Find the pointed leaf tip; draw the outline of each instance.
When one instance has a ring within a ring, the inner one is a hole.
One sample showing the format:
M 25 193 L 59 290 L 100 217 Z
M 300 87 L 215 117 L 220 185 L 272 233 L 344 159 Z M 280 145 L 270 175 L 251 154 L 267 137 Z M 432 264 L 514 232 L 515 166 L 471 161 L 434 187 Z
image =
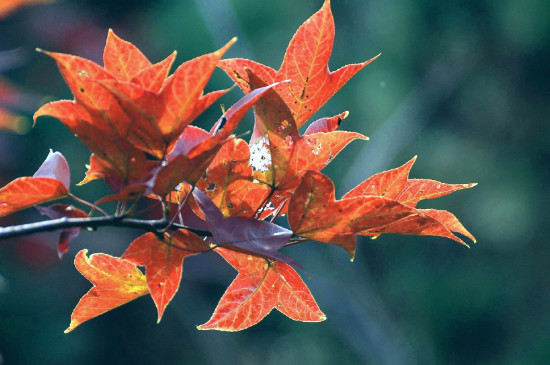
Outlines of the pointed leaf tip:
M 71 190 L 70 189 L 70 172 L 68 164 L 64 156 L 59 152 L 54 152 L 51 148 L 48 155 L 42 164 L 35 173 L 32 177 L 47 177 L 59 180 L 63 184 L 67 191 Z

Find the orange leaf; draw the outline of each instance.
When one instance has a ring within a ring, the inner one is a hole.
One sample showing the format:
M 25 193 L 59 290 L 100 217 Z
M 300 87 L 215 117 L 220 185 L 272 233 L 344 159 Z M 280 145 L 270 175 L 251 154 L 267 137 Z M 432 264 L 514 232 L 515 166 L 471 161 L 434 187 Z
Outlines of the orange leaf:
M 291 80 L 289 84 L 281 85 L 276 91 L 290 110 L 293 120 L 298 128 L 302 125 L 318 110 L 352 77 L 360 70 L 375 59 L 376 57 L 362 63 L 347 65 L 331 73 L 328 66 L 334 40 L 334 22 L 330 7 L 330 1 L 326 0 L 321 9 L 302 24 L 293 37 L 288 46 L 280 69 L 276 72 L 268 67 L 249 60 L 241 59 L 230 59 L 220 61 L 219 65 L 237 84 L 246 93 L 258 86 L 254 86 L 249 74 L 252 73 L 266 84 L 287 79 Z
M 218 51 L 195 58 L 180 65 L 163 88 L 160 93 L 165 106 L 162 118 L 159 122 L 159 126 L 164 136 L 168 136 L 169 141 L 175 140 L 177 137 L 186 126 L 216 100 L 220 97 L 223 92 L 212 93 L 203 95 L 203 90 L 210 78 L 218 62 L 226 51 L 237 40 L 234 38 Z
M 158 311 L 158 321 L 159 323 L 166 307 L 178 290 L 181 281 L 184 259 L 189 256 L 195 255 L 210 249 L 209 245 L 196 235 L 186 230 L 180 230 L 171 235 L 165 234 L 162 241 L 153 233 L 147 233 L 141 236 L 132 242 L 121 258 L 128 260 L 137 265 L 145 266 L 146 270 L 145 274 L 149 291 L 154 301 Z
M 127 115 L 131 118 L 133 126 L 127 138 L 137 147 L 153 155 L 161 160 L 187 125 L 188 125 L 200 114 L 228 90 L 220 90 L 203 95 L 203 91 L 218 61 L 235 40 L 233 40 L 224 47 L 216 52 L 201 56 L 186 62 L 178 67 L 173 76 L 167 80 L 159 93 L 148 89 L 139 84 L 112 79 L 98 81 L 121 106 Z
M 160 62 L 143 69 L 134 76 L 134 77 L 129 81 L 133 83 L 138 84 L 147 89 L 154 92 L 159 92 L 167 77 L 170 69 L 175 59 L 177 53 L 175 51 L 164 60 Z
M 355 248 L 355 239 L 354 234 L 366 230 L 384 226 L 388 224 L 417 213 L 415 209 L 403 205 L 397 202 L 383 197 L 369 196 L 355 197 L 336 201 L 334 184 L 327 176 L 315 171 L 308 171 L 304 176 L 290 199 L 288 212 L 288 220 L 291 228 L 296 235 L 307 238 L 340 246 L 347 250 L 353 260 Z
M 451 232 L 457 232 L 467 236 L 475 242 L 475 238 L 469 233 L 452 213 L 446 211 L 434 210 L 424 210 L 418 209 L 418 214 L 409 216 L 391 223 L 385 226 L 367 230 L 358 233 L 359 235 L 376 236 L 383 233 L 438 236 L 451 239 L 469 247 L 469 246 Z
M 103 56 L 104 69 L 117 79 L 123 81 L 130 81 L 138 74 L 145 69 L 152 65 L 150 62 L 137 47 L 131 43 L 116 36 L 112 29 L 109 30 Z
M 255 181 L 252 176 L 252 169 L 249 163 L 250 154 L 248 144 L 244 141 L 240 139 L 232 139 L 224 144 L 206 171 L 203 178 L 198 181 L 197 187 L 207 195 L 226 217 L 237 216 L 251 217 L 255 212 L 269 192 L 269 186 Z
M 229 77 L 247 94 L 257 87 L 260 87 L 257 85 L 252 85 L 253 81 L 251 80 L 251 76 L 258 78 L 261 84 L 266 85 L 274 83 L 277 76 L 277 71 L 269 67 L 251 60 L 245 59 L 236 58 L 232 59 L 228 59 L 220 60 L 217 66 L 221 69 L 226 72 Z
M 44 203 L 67 196 L 69 192 L 70 178 L 70 174 L 68 165 L 64 157 L 58 152 L 51 151 L 45 160 L 32 177 L 22 177 L 14 180 L 0 189 L 0 217 L 4 216 L 35 205 Z
M 410 170 L 416 160 L 416 156 L 400 167 L 376 174 L 366 180 L 344 195 L 343 198 L 347 198 L 370 195 L 381 196 L 392 199 L 394 199 L 401 194 L 404 188 L 407 183 Z
M 287 48 L 283 62 L 277 76 L 277 80 L 291 79 L 287 92 L 279 93 L 291 110 L 298 127 L 302 125 L 352 77 L 360 70 L 374 60 L 376 57 L 362 63 L 349 65 L 343 67 L 334 72 L 329 71 L 328 64 L 334 40 L 334 21 L 330 7 L 330 1 L 326 0 L 321 9 L 300 26 Z
M 89 280 L 95 286 L 82 297 L 72 313 L 70 325 L 64 332 L 69 333 L 82 323 L 138 298 L 148 293 L 145 276 L 137 268 L 134 264 L 129 261 L 123 259 L 100 253 L 91 255 L 88 259 L 86 249 L 79 251 L 75 258 L 75 265 L 79 272 Z
M 442 210 L 428 209 L 418 209 L 423 213 L 437 220 L 450 231 L 458 233 L 463 235 L 467 237 L 476 243 L 476 239 L 462 224 L 453 214 L 447 211 Z
M 28 208 L 35 205 L 44 203 L 67 196 L 68 192 L 64 185 L 58 179 L 39 177 L 22 177 L 14 180 L 4 187 L 0 189 L 0 217 Z
M 397 201 L 409 206 L 416 206 L 419 201 L 426 199 L 434 199 L 451 193 L 456 191 L 473 187 L 477 185 L 476 183 L 464 184 L 448 184 L 439 182 L 434 180 L 422 179 L 409 179 L 401 192 L 396 198 Z
M 344 199 L 365 196 L 384 196 L 413 209 L 420 200 L 440 197 L 462 189 L 472 187 L 476 184 L 445 184 L 434 180 L 418 179 L 408 179 L 409 172 L 416 159 L 416 156 L 405 164 L 397 168 L 376 174 L 366 180 L 344 195 Z M 468 237 L 475 243 L 475 239 L 464 227 L 452 213 L 445 211 L 431 209 L 427 210 L 417 209 L 418 214 L 409 216 L 381 227 L 377 227 L 359 232 L 360 235 L 375 236 L 384 233 L 389 233 L 423 235 L 441 236 L 454 240 L 464 245 L 469 246 L 459 238 L 452 233 L 459 233 Z
M 284 184 L 289 180 L 299 178 L 308 170 L 312 170 L 319 171 L 329 164 L 340 151 L 352 141 L 356 139 L 369 139 L 358 132 L 334 131 L 332 132 L 321 132 L 302 136 L 296 139 L 289 139 L 272 150 L 274 175 L 274 186 L 280 186 Z
M 155 173 L 153 181 L 153 191 L 160 195 L 166 195 L 183 180 L 195 186 L 219 150 L 244 116 L 257 101 L 276 84 L 255 90 L 242 98 L 229 109 L 225 113 L 215 125 L 209 133 L 197 127 L 189 126 L 185 128 L 179 136 L 174 147 L 167 156 L 167 163 L 161 166 Z
M 93 152 L 91 164 L 94 168 L 89 171 L 88 176 L 82 183 L 88 182 L 94 178 L 109 176 L 115 176 L 125 181 L 137 180 L 146 175 L 148 167 L 144 153 L 138 150 L 131 144 L 112 131 L 110 127 L 101 122 L 102 117 L 87 110 L 75 101 L 62 100 L 43 105 L 34 115 L 34 120 L 42 116 L 50 116 L 59 120 L 72 132 Z
M 275 308 L 293 320 L 308 322 L 317 322 L 325 320 L 326 316 L 322 313 L 306 285 L 301 279 L 294 269 L 285 263 L 275 262 L 217 247 L 216 251 L 239 272 L 237 276 L 223 295 L 210 320 L 197 328 L 202 330 L 213 329 L 224 331 L 237 331 L 245 329 L 259 322 Z

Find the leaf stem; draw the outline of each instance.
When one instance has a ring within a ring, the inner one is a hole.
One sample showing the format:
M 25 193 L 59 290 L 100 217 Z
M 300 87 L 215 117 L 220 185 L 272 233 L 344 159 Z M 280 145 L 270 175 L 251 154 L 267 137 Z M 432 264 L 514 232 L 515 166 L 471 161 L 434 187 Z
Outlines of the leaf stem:
M 68 196 L 74 200 L 78 202 L 91 208 L 91 210 L 89 214 L 90 215 L 92 214 L 95 209 L 105 216 L 109 216 L 108 215 L 103 209 L 98 206 L 83 199 L 76 196 L 69 192 Z

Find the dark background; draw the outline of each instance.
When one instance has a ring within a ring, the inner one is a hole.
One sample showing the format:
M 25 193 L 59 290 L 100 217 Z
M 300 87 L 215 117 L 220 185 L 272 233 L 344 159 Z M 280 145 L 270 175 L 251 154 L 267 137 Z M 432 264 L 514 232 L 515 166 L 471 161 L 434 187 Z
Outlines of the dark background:
M 476 188 L 420 205 L 453 211 L 479 240 L 470 250 L 450 240 L 431 237 L 383 236 L 375 240 L 361 239 L 355 262 L 351 264 L 343 250 L 314 242 L 286 250 L 308 270 L 303 276 L 328 320 L 319 324 L 296 323 L 275 312 L 253 328 L 235 334 L 195 330 L 195 326 L 208 320 L 218 300 L 237 272 L 212 254 L 187 260 L 181 288 L 158 326 L 153 301 L 145 297 L 90 321 L 69 334 L 63 334 L 75 305 L 91 284 L 75 270 L 71 259 L 81 249 L 120 255 L 138 232 L 103 228 L 97 233 L 83 232 L 60 262 L 55 251 L 56 234 L 44 234 L 0 243 L 0 364 L 95 364 L 99 363 L 248 364 L 550 364 L 550 290 L 548 228 L 550 134 L 549 127 L 550 4 L 534 0 L 471 1 L 399 0 L 333 0 L 336 34 L 331 68 L 366 60 L 381 52 L 382 56 L 352 79 L 320 112 L 320 117 L 351 111 L 341 129 L 362 132 L 372 140 L 352 143 L 324 172 L 335 179 L 338 197 L 374 173 L 398 166 L 418 154 L 411 176 L 456 183 L 479 182 Z M 178 53 L 176 64 L 218 48 L 234 36 L 240 37 L 226 57 L 248 57 L 278 69 L 288 42 L 299 25 L 322 6 L 322 1 L 268 0 L 60 1 L 26 8 L 0 20 L 0 77 L 20 89 L 21 94 L 4 102 L 4 106 L 28 119 L 43 102 L 71 97 L 52 60 L 33 51 L 35 47 L 80 55 L 100 62 L 108 27 L 137 46 L 155 63 L 176 49 Z M 0 182 L 2 186 L 16 177 L 32 175 L 52 147 L 66 155 L 72 170 L 73 192 L 93 201 L 106 192 L 102 181 L 75 188 L 84 175 L 89 151 L 57 121 L 46 117 L 25 134 L 0 132 Z M 0 220 L 5 225 L 43 219 L 31 209 Z M 195 123 L 209 129 L 220 113 L 215 105 Z M 207 90 L 229 87 L 232 81 L 218 70 Z M 228 106 L 242 95 L 237 88 L 220 101 Z M 248 116 L 240 129 L 251 129 L 252 117 Z

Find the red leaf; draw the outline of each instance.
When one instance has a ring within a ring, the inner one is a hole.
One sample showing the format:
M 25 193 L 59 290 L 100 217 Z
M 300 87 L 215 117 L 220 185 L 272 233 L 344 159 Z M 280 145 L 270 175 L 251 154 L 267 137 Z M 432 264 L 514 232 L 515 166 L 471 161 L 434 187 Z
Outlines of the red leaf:
M 118 134 L 114 133 L 112 128 L 106 124 L 104 118 L 97 114 L 93 114 L 77 103 L 67 100 L 63 100 L 46 104 L 39 109 L 34 115 L 34 121 L 41 116 L 50 116 L 59 120 L 85 144 L 94 154 L 91 163 L 92 169 L 88 172 L 88 176 L 81 184 L 98 177 L 115 176 L 124 181 L 132 181 L 141 179 L 147 174 L 149 166 L 146 162 L 145 154 L 133 147 L 133 145 L 121 138 Z
M 35 205 L 44 203 L 67 196 L 68 192 L 63 184 L 58 180 L 50 178 L 20 177 L 16 179 L 0 189 L 0 217 L 8 215 Z
M 391 199 L 394 199 L 401 194 L 404 188 L 407 183 L 410 170 L 416 160 L 416 156 L 402 166 L 394 169 L 379 173 L 372 176 L 344 195 L 343 198 L 347 198 L 370 195 L 381 196 Z
M 37 210 L 43 215 L 45 215 L 52 219 L 63 218 L 63 217 L 70 218 L 85 218 L 89 215 L 81 210 L 65 204 L 55 204 L 48 207 L 44 207 L 36 206 Z M 58 242 L 58 255 L 60 259 L 69 250 L 69 242 L 79 234 L 82 228 L 76 227 L 71 228 L 65 228 L 61 230 Z
M 409 179 L 407 182 L 401 193 L 395 199 L 408 206 L 416 206 L 420 200 L 437 198 L 451 193 L 456 191 L 473 187 L 477 185 L 476 183 L 464 184 L 446 184 L 434 180 L 422 179 Z
M 346 194 L 343 198 L 350 198 L 364 196 L 384 196 L 411 208 L 416 206 L 419 200 L 440 197 L 461 189 L 472 187 L 477 184 L 460 184 L 454 185 L 441 183 L 433 180 L 419 179 L 408 179 L 409 172 L 416 159 L 416 156 L 405 164 L 397 168 L 376 174 L 369 178 Z M 377 236 L 383 233 L 390 233 L 439 236 L 449 238 L 467 246 L 462 240 L 453 234 L 453 232 L 459 233 L 468 237 L 475 243 L 475 239 L 464 227 L 452 213 L 445 211 L 416 209 L 417 214 L 409 216 L 386 225 L 365 230 L 359 233 L 360 235 Z
M 189 126 L 185 128 L 178 138 L 173 149 L 167 156 L 167 163 L 159 167 L 151 183 L 154 192 L 160 195 L 166 195 L 182 181 L 195 185 L 202 176 L 223 144 L 237 126 L 244 116 L 257 101 L 276 84 L 258 89 L 242 98 L 229 109 L 215 125 L 210 134 L 200 128 Z
M 450 231 L 461 234 L 467 237 L 476 243 L 476 239 L 462 224 L 453 214 L 447 211 L 442 210 L 428 209 L 418 209 L 423 213 L 437 220 Z
M 176 53 L 175 51 L 164 60 L 160 62 L 143 69 L 134 76 L 134 77 L 129 81 L 133 83 L 138 84 L 147 89 L 154 92 L 159 92 L 165 81 L 168 76 L 169 71 L 176 57 Z
M 308 170 L 312 170 L 319 171 L 329 164 L 338 154 L 342 149 L 355 139 L 369 139 L 366 137 L 356 132 L 336 131 L 324 133 L 323 132 L 305 135 L 295 139 L 288 139 L 283 143 L 272 149 L 274 180 L 274 186 L 278 187 L 285 184 L 290 180 L 299 178 Z
M 349 65 L 343 67 L 334 72 L 329 71 L 328 64 L 334 40 L 334 22 L 330 7 L 330 1 L 326 0 L 321 9 L 300 26 L 287 48 L 283 62 L 277 76 L 277 80 L 291 79 L 287 92 L 279 93 L 291 110 L 298 127 L 302 125 L 356 73 L 375 59 L 376 57 L 362 63 Z
M 415 209 L 403 205 L 395 201 L 383 197 L 367 196 L 344 199 L 336 201 L 334 184 L 327 176 L 315 171 L 308 171 L 290 199 L 288 213 L 288 221 L 295 235 L 340 246 L 347 250 L 353 260 L 355 248 L 355 239 L 354 234 L 366 230 L 384 226 L 388 224 L 417 213 Z
M 153 233 L 146 233 L 133 241 L 121 258 L 128 260 L 137 265 L 145 266 L 146 270 L 145 274 L 149 291 L 154 301 L 158 311 L 158 322 L 160 322 L 165 309 L 177 291 L 181 281 L 184 259 L 189 256 L 195 255 L 210 249 L 209 245 L 196 235 L 186 230 L 180 230 L 171 235 L 165 234 L 162 241 Z
M 301 25 L 295 34 L 287 48 L 281 68 L 276 72 L 268 67 L 248 60 L 240 59 L 221 60 L 218 66 L 226 72 L 241 88 L 245 93 L 255 88 L 250 77 L 251 72 L 266 84 L 282 80 L 291 80 L 289 84 L 281 85 L 276 91 L 290 110 L 293 120 L 297 127 L 301 126 L 353 76 L 360 70 L 375 59 L 376 57 L 362 63 L 349 65 L 343 67 L 334 72 L 329 71 L 328 64 L 334 40 L 334 22 L 330 7 L 330 1 L 326 0 L 322 8 Z
M 95 286 L 82 297 L 72 313 L 70 325 L 64 332 L 69 333 L 82 323 L 88 320 L 98 316 L 148 293 L 145 276 L 137 268 L 134 264 L 129 261 L 123 259 L 100 253 L 91 255 L 89 258 L 86 256 L 87 250 L 83 249 L 75 256 L 75 265 L 79 272 L 89 280 Z
M 36 172 L 33 177 L 22 177 L 14 180 L 0 189 L 0 217 L 22 210 L 35 205 L 44 203 L 67 196 L 69 190 L 70 180 L 69 169 L 65 158 L 58 152 L 50 151 L 46 159 Z
M 218 62 L 226 51 L 237 39 L 233 39 L 223 47 L 215 52 L 201 56 L 186 62 L 179 66 L 161 92 L 162 99 L 166 108 L 163 113 L 163 117 L 159 123 L 163 135 L 168 136 L 170 140 L 175 140 L 184 128 L 195 118 L 219 97 L 221 93 L 203 95 L 203 90 L 211 76 Z
M 121 136 L 125 136 L 131 122 L 125 114 L 105 89 L 96 82 L 99 80 L 112 80 L 115 78 L 100 66 L 89 60 L 76 56 L 65 54 L 51 52 L 41 51 L 54 59 L 65 81 L 72 92 L 76 101 L 89 111 L 94 110 L 101 112 L 100 118 L 94 119 L 94 125 L 105 130 L 115 131 Z
M 269 67 L 251 60 L 236 58 L 234 59 L 228 59 L 220 60 L 217 66 L 227 73 L 240 88 L 247 94 L 256 88 L 251 83 L 250 76 L 253 75 L 261 81 L 264 85 L 268 85 L 274 83 L 277 76 L 277 71 Z
M 104 66 L 105 70 L 119 80 L 128 81 L 132 80 L 139 73 L 151 65 L 150 61 L 146 58 L 140 50 L 131 43 L 116 36 L 112 29 L 109 30 L 103 56 Z
M 250 155 L 248 144 L 244 141 L 240 139 L 232 139 L 224 144 L 206 171 L 203 178 L 198 181 L 197 188 L 204 192 L 222 212 L 225 217 L 236 216 L 252 217 L 256 210 L 267 196 L 269 192 L 269 187 L 254 180 L 252 176 L 252 168 L 249 163 Z
M 213 329 L 225 331 L 237 331 L 245 329 L 259 322 L 274 308 L 294 320 L 308 322 L 317 322 L 325 320 L 326 316 L 322 313 L 306 285 L 292 267 L 280 262 L 270 262 L 264 259 L 219 248 L 215 250 L 240 273 L 234 280 L 223 295 L 210 320 L 197 328 L 202 330 Z

